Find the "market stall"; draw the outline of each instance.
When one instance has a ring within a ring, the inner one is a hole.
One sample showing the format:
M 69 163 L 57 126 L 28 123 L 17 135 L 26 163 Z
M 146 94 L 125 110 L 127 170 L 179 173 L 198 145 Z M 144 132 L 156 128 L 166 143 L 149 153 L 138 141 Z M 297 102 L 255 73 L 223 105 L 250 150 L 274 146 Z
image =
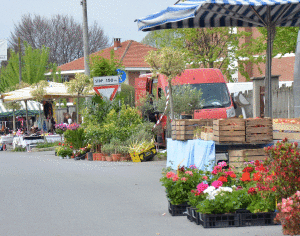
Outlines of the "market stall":
M 263 148 L 273 143 L 273 138 L 272 119 L 268 118 L 262 118 L 256 119 L 250 118 L 246 119 L 234 118 L 229 119 L 209 120 L 176 120 L 172 122 L 172 139 L 167 140 L 167 166 L 177 170 L 178 166 L 187 166 L 194 165 L 200 169 L 204 169 L 208 164 L 208 171 L 218 160 L 217 155 L 223 153 L 222 159 L 233 165 L 239 167 L 246 159 L 249 161 L 262 160 L 266 157 Z

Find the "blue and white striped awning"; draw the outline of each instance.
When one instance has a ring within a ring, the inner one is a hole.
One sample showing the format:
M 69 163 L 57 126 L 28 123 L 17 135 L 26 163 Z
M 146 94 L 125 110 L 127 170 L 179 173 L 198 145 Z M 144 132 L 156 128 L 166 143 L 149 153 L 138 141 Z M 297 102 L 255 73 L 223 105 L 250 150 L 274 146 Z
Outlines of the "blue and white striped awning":
M 300 26 L 300 7 L 299 0 L 232 0 L 187 0 L 183 1 L 180 1 L 176 4 L 158 13 L 150 15 L 144 18 L 137 19 L 138 29 L 143 31 L 147 31 L 163 29 L 188 28 L 213 27 L 251 27 Z
M 39 103 L 35 101 L 27 101 L 28 112 L 29 111 L 39 111 L 39 105 L 40 107 L 41 112 L 43 110 L 43 106 Z M 3 113 L 10 112 L 13 110 L 7 109 L 5 107 L 5 105 L 4 105 L 2 100 L 0 98 L 0 114 Z M 20 101 L 21 109 L 19 110 L 26 110 L 25 102 L 24 101 Z

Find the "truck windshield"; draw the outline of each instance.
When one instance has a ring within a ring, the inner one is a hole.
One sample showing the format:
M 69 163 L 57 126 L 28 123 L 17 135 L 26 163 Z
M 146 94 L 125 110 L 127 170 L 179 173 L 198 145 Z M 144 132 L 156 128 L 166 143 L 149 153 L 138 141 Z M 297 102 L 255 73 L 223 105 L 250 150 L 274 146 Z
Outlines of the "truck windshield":
M 226 84 L 224 83 L 203 83 L 201 84 L 188 84 L 193 88 L 195 88 L 202 91 L 202 98 L 203 102 L 202 104 L 202 108 L 206 108 L 225 107 L 229 107 L 231 104 L 230 96 L 229 96 Z M 166 87 L 166 90 L 168 90 L 168 87 Z M 181 85 L 177 85 L 175 86 L 179 86 Z
M 231 104 L 230 96 L 229 96 L 226 84 L 224 83 L 205 83 L 201 84 L 190 84 L 192 87 L 202 91 L 202 98 L 204 101 L 203 108 L 218 107 L 229 107 Z

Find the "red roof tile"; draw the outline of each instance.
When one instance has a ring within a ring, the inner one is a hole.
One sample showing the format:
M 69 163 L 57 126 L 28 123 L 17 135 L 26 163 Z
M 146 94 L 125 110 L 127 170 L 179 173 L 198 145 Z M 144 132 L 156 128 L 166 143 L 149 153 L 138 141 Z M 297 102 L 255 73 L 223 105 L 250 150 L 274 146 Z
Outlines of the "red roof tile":
M 132 40 L 128 40 L 126 41 L 121 43 L 121 47 L 120 47 L 116 50 L 115 51 L 114 46 L 104 49 L 95 53 L 91 54 L 91 56 L 100 54 L 105 58 L 109 59 L 110 57 L 110 51 L 114 50 L 115 55 L 115 58 L 119 60 L 123 57 L 123 61 L 122 63 L 124 67 L 138 67 L 142 68 L 144 67 L 149 68 L 149 65 L 145 62 L 144 58 L 147 54 L 148 52 L 153 50 L 157 50 L 156 48 L 146 45 Z M 61 71 L 80 70 L 84 70 L 84 57 L 83 57 L 62 65 L 58 67 Z M 126 51 L 127 48 L 127 53 Z

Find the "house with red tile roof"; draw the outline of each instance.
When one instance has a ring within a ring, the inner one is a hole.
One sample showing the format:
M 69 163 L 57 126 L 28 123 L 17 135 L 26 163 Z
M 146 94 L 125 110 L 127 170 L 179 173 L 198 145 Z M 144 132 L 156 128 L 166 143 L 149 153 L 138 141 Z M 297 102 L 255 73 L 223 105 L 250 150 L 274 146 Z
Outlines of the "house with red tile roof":
M 105 58 L 110 59 L 110 54 L 111 50 L 114 50 L 114 57 L 121 62 L 125 69 L 126 75 L 126 79 L 125 83 L 134 86 L 135 80 L 141 74 L 150 73 L 150 67 L 145 61 L 145 57 L 148 53 L 148 52 L 153 50 L 157 50 L 156 48 L 137 42 L 133 40 L 129 40 L 122 42 L 120 38 L 114 38 L 114 45 L 108 48 L 102 50 L 95 53 L 91 54 L 91 56 L 98 55 L 98 54 Z M 83 57 L 62 65 L 57 68 L 61 70 L 61 75 L 66 79 L 71 79 L 75 77 L 75 73 L 84 73 L 84 57 Z

